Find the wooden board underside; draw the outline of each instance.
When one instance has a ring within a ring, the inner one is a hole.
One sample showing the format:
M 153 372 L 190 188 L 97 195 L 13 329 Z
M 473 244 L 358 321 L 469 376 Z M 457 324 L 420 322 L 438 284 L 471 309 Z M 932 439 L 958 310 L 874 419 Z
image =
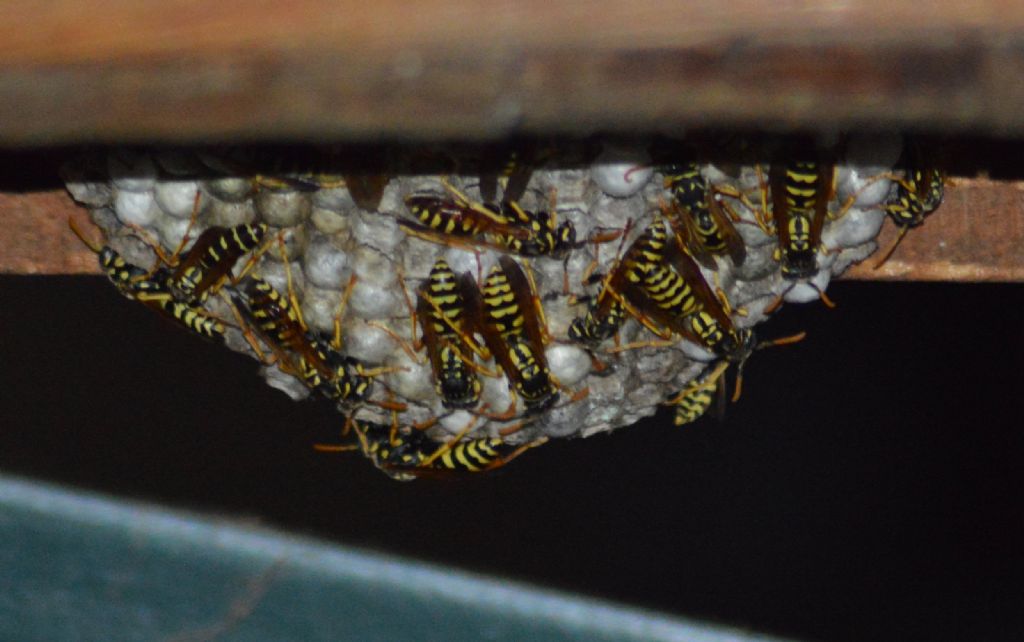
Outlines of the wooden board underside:
M 942 207 L 920 228 L 911 231 L 886 265 L 877 271 L 871 268 L 872 260 L 849 271 L 844 277 L 867 280 L 982 281 L 1024 281 L 1024 182 L 980 179 L 957 179 L 954 186 L 949 187 Z M 67 227 L 67 217 L 76 216 L 84 223 L 87 218 L 85 210 L 77 206 L 62 189 L 18 194 L 0 193 L 0 204 L 5 232 L 0 238 L 0 272 L 30 274 L 60 274 L 99 273 L 94 255 L 76 239 Z M 895 234 L 895 228 L 887 221 L 880 241 L 884 247 Z

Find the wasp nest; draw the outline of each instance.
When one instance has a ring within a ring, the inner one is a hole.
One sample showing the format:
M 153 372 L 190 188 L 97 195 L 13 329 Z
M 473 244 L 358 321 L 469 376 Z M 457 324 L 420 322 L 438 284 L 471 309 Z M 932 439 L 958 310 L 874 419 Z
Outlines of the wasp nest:
M 836 150 L 782 143 L 743 147 L 735 159 L 707 161 L 697 146 L 670 147 L 620 143 L 532 153 L 528 169 L 484 162 L 487 156 L 457 151 L 400 153 L 367 174 L 351 163 L 335 170 L 319 161 L 288 165 L 238 153 L 117 151 L 67 167 L 65 175 L 72 197 L 89 208 L 107 243 L 134 271 L 135 282 L 148 282 L 187 263 L 216 269 L 215 262 L 187 260 L 203 230 L 251 224 L 263 234 L 223 271 L 226 277 L 191 307 L 230 348 L 260 357 L 266 381 L 298 400 L 318 393 L 304 350 L 330 365 L 317 382 L 336 372 L 363 386 L 332 396 L 346 416 L 366 425 L 392 425 L 397 413 L 399 436 L 413 426 L 438 444 L 459 437 L 522 445 L 544 438 L 586 436 L 631 424 L 676 398 L 681 416 L 700 413 L 700 397 L 678 399 L 678 393 L 750 354 L 753 329 L 784 302 L 818 301 L 834 276 L 871 254 L 889 203 L 901 186 L 889 174 L 902 154 L 901 139 L 849 139 Z M 264 294 L 298 302 L 306 349 L 275 338 L 276 327 L 260 332 L 257 282 Z M 714 210 L 728 242 L 716 249 L 686 217 L 690 197 Z M 511 286 L 515 314 L 539 329 L 539 336 L 503 325 L 490 286 L 502 279 Z M 461 300 L 453 317 L 430 285 L 444 259 L 457 291 L 478 301 Z M 468 367 L 444 375 L 424 339 L 451 349 L 447 357 Z M 596 337 L 579 337 L 589 314 L 620 313 L 621 325 L 591 318 Z M 667 235 L 659 256 L 636 258 L 658 229 Z M 680 274 L 692 293 L 670 292 L 661 300 L 655 290 Z M 722 330 L 745 345 L 724 348 L 707 334 Z M 823 193 L 832 193 L 826 208 L 797 212 Z M 787 190 L 789 215 L 783 216 L 771 188 Z M 444 231 L 450 222 L 479 225 L 475 232 Z M 720 321 L 714 329 L 699 326 L 701 309 Z M 799 176 L 811 176 L 810 195 L 800 193 Z M 424 337 L 424 315 L 437 322 Z M 123 294 L 143 298 L 123 280 Z M 801 234 L 812 244 L 800 256 Z M 457 377 L 474 379 L 477 390 Z

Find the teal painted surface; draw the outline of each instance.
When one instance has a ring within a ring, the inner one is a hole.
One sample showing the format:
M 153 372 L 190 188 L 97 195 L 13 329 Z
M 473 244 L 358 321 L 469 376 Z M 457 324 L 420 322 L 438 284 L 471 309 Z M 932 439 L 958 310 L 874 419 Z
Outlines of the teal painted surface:
M 525 586 L 256 529 L 252 529 L 0 476 L 0 640 L 358 640 L 362 641 L 441 640 L 626 640 L 707 642 L 765 640 L 769 638 L 657 615 Z

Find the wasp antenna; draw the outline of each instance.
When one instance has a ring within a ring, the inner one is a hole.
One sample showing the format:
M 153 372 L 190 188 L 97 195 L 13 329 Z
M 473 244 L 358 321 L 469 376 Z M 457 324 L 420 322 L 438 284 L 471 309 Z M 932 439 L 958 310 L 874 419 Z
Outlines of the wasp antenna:
M 346 445 L 324 444 L 314 444 L 313 447 L 317 452 L 345 452 L 357 450 L 361 447 L 354 444 Z
M 627 183 L 632 182 L 632 174 L 639 171 L 653 167 L 652 163 L 647 163 L 643 164 L 640 164 L 633 166 L 626 171 L 623 175 L 623 180 Z
M 818 288 L 819 297 L 823 304 L 830 309 L 835 309 L 838 305 L 833 301 L 826 295 L 825 291 L 815 286 L 817 290 Z
M 879 270 L 889 259 L 903 239 L 909 229 L 909 226 L 901 226 L 898 235 L 879 261 L 871 268 L 874 270 Z
M 737 369 L 736 380 L 734 393 L 731 399 L 732 404 L 738 402 L 741 397 L 742 392 L 743 372 L 744 362 L 741 362 Z
M 759 350 L 771 347 L 794 344 L 803 340 L 807 335 L 806 331 L 802 331 L 792 335 L 761 342 L 754 349 Z
M 785 293 L 783 293 L 763 309 L 763 314 L 770 315 L 777 311 L 780 308 L 784 301 L 784 297 Z

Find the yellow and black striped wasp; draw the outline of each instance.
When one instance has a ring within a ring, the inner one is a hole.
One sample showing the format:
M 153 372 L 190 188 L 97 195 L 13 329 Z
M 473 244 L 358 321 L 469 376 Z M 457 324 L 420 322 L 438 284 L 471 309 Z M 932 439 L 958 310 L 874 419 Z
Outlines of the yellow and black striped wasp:
M 523 399 L 527 414 L 539 413 L 551 407 L 559 397 L 551 376 L 544 351 L 545 342 L 541 327 L 539 301 L 532 284 L 516 261 L 503 254 L 489 273 L 479 289 L 468 272 L 460 276 L 463 292 L 467 299 L 467 308 L 474 327 L 481 333 L 490 353 L 508 377 L 511 391 Z
M 523 198 L 535 168 L 544 163 L 553 153 L 553 149 L 534 142 L 521 141 L 508 145 L 494 145 L 486 148 L 481 158 L 480 179 L 480 191 L 482 199 L 485 203 L 513 202 Z M 501 197 L 497 197 L 500 187 Z
M 625 290 L 634 287 L 653 266 L 661 261 L 668 238 L 664 226 L 659 221 L 658 226 L 648 226 L 623 254 L 620 246 L 620 258 L 602 281 L 602 287 L 589 305 L 584 315 L 573 320 L 568 330 L 568 337 L 572 341 L 593 347 L 614 335 L 630 315 L 642 320 L 635 309 L 627 309 L 622 297 Z M 622 233 L 623 243 L 628 235 L 631 224 L 627 224 Z
M 519 233 L 510 235 L 499 234 L 499 239 L 512 253 L 527 257 L 543 256 L 560 260 L 567 258 L 572 249 L 577 247 L 575 226 L 568 219 L 557 225 L 553 207 L 547 211 L 539 210 L 533 211 L 525 210 L 518 202 L 500 203 L 498 209 L 504 218 L 516 225 L 518 230 L 526 229 L 530 233 L 524 238 Z
M 498 210 L 473 201 L 449 184 L 444 183 L 446 190 L 450 192 L 450 196 L 414 193 L 404 200 L 417 223 L 402 221 L 402 227 L 413 234 L 435 241 L 444 243 L 450 240 L 485 244 L 500 248 L 505 247 L 498 244 L 497 238 L 514 236 L 527 241 L 529 230 L 518 228 Z
M 626 309 L 608 288 L 603 288 L 588 307 L 584 315 L 573 320 L 568 329 L 568 337 L 571 341 L 585 345 L 594 346 L 611 337 L 616 333 L 628 317 Z
M 499 213 L 514 225 L 529 230 L 529 235 L 525 238 L 520 235 L 504 236 L 499 235 L 499 240 L 513 253 L 521 256 L 534 257 L 543 256 L 563 260 L 577 246 L 575 226 L 567 220 L 558 225 L 555 214 L 554 199 L 547 210 L 527 210 L 519 203 L 525 194 L 534 168 L 550 156 L 551 151 L 530 143 L 520 143 L 513 146 L 499 146 L 488 149 L 482 160 L 480 191 L 484 207 Z M 501 198 L 496 194 L 501 186 Z
M 237 261 L 244 255 L 258 248 L 262 242 L 268 228 L 264 223 L 245 223 L 230 228 L 220 227 L 210 227 L 200 234 L 193 246 L 173 270 L 168 281 L 169 289 L 177 301 L 191 305 L 203 302 L 210 293 L 215 291 L 228 279 Z M 167 259 L 168 265 L 172 265 L 174 261 L 172 257 Z
M 99 265 L 111 282 L 124 297 L 138 301 L 178 325 L 205 338 L 220 339 L 226 330 L 222 321 L 201 307 L 177 301 L 169 288 L 170 274 L 165 268 L 159 268 L 155 272 L 127 262 L 123 257 L 110 246 L 101 246 L 88 240 L 75 224 L 72 218 L 68 220 L 69 226 L 78 238 L 97 255 Z
M 530 257 L 541 256 L 562 259 L 576 246 L 575 229 L 570 220 L 557 225 L 553 207 L 550 211 L 532 211 L 524 209 L 518 202 L 480 203 L 474 201 L 447 182 L 442 182 L 449 195 L 427 194 L 412 194 L 406 198 L 406 204 L 417 222 L 404 221 L 400 224 L 407 232 L 429 240 L 446 244 L 461 243 L 484 246 L 501 251 Z
M 746 257 L 746 246 L 732 222 L 713 193 L 695 161 L 682 164 L 663 166 L 664 186 L 672 193 L 674 207 L 670 209 L 669 219 L 677 233 L 682 236 L 690 253 L 704 266 L 713 270 L 718 268 L 711 256 L 728 255 L 736 266 L 742 265 Z
M 899 229 L 898 235 L 875 266 L 876 270 L 887 261 L 908 231 L 923 224 L 925 218 L 940 206 L 944 197 L 945 177 L 943 170 L 927 161 L 919 143 L 909 139 L 904 146 L 903 156 L 900 163 L 904 173 L 903 178 L 896 180 L 896 190 L 884 205 L 884 210 Z
M 165 280 L 168 288 L 176 301 L 192 306 L 202 304 L 210 294 L 219 290 L 226 281 L 232 278 L 232 271 L 241 257 L 258 249 L 269 227 L 263 223 L 244 223 L 230 228 L 217 226 L 209 227 L 201 233 L 188 251 L 183 251 L 199 212 L 201 200 L 201 192 L 197 190 L 188 227 L 180 242 L 170 256 L 165 253 L 160 243 L 141 228 L 130 226 L 155 252 L 162 267 L 155 267 L 147 278 Z M 248 264 L 252 265 L 259 252 Z
M 297 310 L 288 297 L 283 296 L 267 282 L 258 277 L 250 276 L 247 284 L 239 290 L 232 291 L 232 299 L 264 342 L 273 352 L 282 370 L 302 379 L 309 388 L 330 400 L 347 405 L 353 405 L 368 399 L 372 391 L 372 378 L 364 375 L 358 362 L 340 353 L 324 341 L 312 335 L 306 328 Z
M 759 343 L 750 329 L 736 328 L 727 305 L 710 287 L 694 261 L 677 243 L 673 243 L 665 223 L 660 219 L 655 219 L 625 253 L 604 283 L 602 295 L 607 294 L 606 301 L 617 301 L 630 314 L 663 340 L 670 340 L 673 334 L 702 346 L 717 356 L 724 365 L 723 370 L 731 364 L 738 364 L 736 398 L 740 395 L 743 366 L 753 351 L 761 348 L 799 340 L 800 336 Z M 599 310 L 574 322 L 570 329 L 570 338 L 574 327 L 583 336 L 595 334 L 601 320 Z M 653 345 L 650 341 L 619 347 L 615 350 Z
M 718 414 L 724 414 L 724 394 L 725 388 L 721 384 L 721 378 L 731 363 L 726 360 L 721 360 L 713 366 L 709 366 L 692 381 L 685 386 L 676 396 L 664 403 L 675 408 L 674 417 L 674 425 L 679 426 L 686 425 L 694 422 L 704 415 L 714 402 L 717 395 L 719 403 Z
M 704 278 L 694 260 L 673 240 L 663 219 L 657 217 L 627 250 L 605 280 L 601 291 L 586 316 L 576 319 L 570 327 L 570 338 L 602 338 L 613 331 L 628 312 L 664 340 L 674 333 L 706 347 L 723 356 L 734 352 L 742 342 L 723 306 Z
M 446 443 L 435 442 L 421 431 L 413 430 L 406 434 L 399 431 L 396 426 L 354 420 L 353 424 L 359 443 L 360 450 L 376 466 L 394 479 L 407 481 L 422 477 L 445 477 L 453 474 L 487 472 L 503 466 L 527 450 L 543 443 L 544 439 L 521 445 L 508 444 L 503 439 L 489 437 L 465 439 L 458 435 Z
M 795 158 L 782 163 L 773 163 L 770 170 L 770 180 L 772 199 L 772 213 L 779 241 L 778 249 L 782 276 L 788 280 L 808 279 L 818 271 L 817 255 L 821 247 L 821 234 L 828 211 L 828 203 L 832 196 L 834 165 L 816 160 Z
M 481 383 L 471 362 L 478 349 L 467 327 L 466 296 L 463 292 L 463 285 L 444 259 L 437 259 L 427 280 L 417 293 L 416 315 L 422 330 L 422 342 L 426 348 L 435 380 L 436 389 L 446 408 L 470 408 L 476 406 L 480 399 Z

